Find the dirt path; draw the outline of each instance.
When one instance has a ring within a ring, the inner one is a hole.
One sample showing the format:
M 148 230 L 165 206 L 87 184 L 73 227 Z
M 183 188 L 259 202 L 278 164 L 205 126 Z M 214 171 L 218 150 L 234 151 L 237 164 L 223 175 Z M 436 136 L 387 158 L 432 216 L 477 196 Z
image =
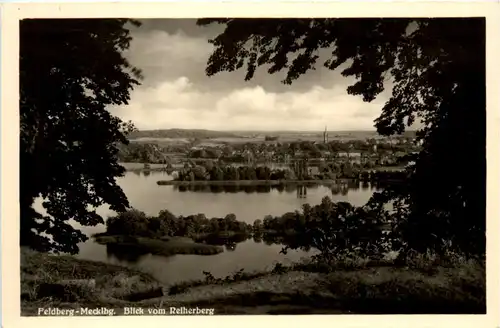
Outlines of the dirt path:
M 322 274 L 317 273 L 293 271 L 278 275 L 270 275 L 249 280 L 222 285 L 209 285 L 190 288 L 183 293 L 141 302 L 139 306 L 154 306 L 158 307 L 181 306 L 214 308 L 218 314 L 329 314 L 350 313 L 332 302 L 332 293 L 321 289 Z
M 257 278 L 247 281 L 242 281 L 221 285 L 215 284 L 189 288 L 187 291 L 179 294 L 165 296 L 161 298 L 164 302 L 187 302 L 200 301 L 225 297 L 229 297 L 234 295 L 251 293 L 266 292 L 280 294 L 286 294 L 298 292 L 304 293 L 313 292 L 317 294 L 318 281 L 322 275 L 317 273 L 293 271 L 279 275 L 270 275 Z M 141 303 L 157 303 L 160 299 L 142 301 Z

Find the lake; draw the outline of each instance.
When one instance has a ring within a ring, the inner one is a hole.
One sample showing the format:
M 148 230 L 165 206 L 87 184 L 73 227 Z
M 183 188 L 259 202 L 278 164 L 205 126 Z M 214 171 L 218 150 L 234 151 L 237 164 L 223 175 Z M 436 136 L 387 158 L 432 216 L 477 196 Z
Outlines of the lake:
M 279 190 L 274 188 L 240 191 L 236 190 L 213 192 L 209 190 L 187 188 L 181 191 L 177 186 L 157 186 L 157 180 L 167 180 L 172 178 L 166 172 L 128 172 L 117 181 L 127 196 L 131 206 L 150 215 L 157 215 L 160 210 L 167 209 L 176 215 L 204 214 L 208 217 L 223 217 L 227 214 L 234 213 L 238 220 L 253 223 L 255 219 L 262 219 L 269 214 L 275 216 L 300 209 L 303 204 L 308 203 L 312 205 L 319 204 L 324 196 L 329 196 L 335 201 L 348 201 L 354 205 L 364 205 L 375 189 L 365 185 L 362 189 L 355 185 L 353 189 L 340 191 L 323 186 L 317 186 L 305 189 L 289 188 Z M 141 256 L 117 251 L 108 246 L 97 244 L 90 238 L 87 242 L 80 244 L 80 252 L 78 258 L 123 265 L 150 273 L 156 278 L 166 284 L 171 284 L 176 282 L 203 278 L 203 271 L 208 271 L 216 277 L 224 277 L 243 268 L 247 272 L 270 269 L 278 262 L 285 264 L 311 255 L 313 251 L 290 251 L 285 255 L 280 253 L 281 245 L 267 245 L 263 242 L 258 243 L 250 239 L 237 244 L 235 248 L 231 247 L 225 248 L 223 253 L 211 256 L 189 255 L 178 255 L 167 257 L 148 255 Z M 74 222 L 75 227 L 82 229 L 88 235 L 105 231 L 105 226 L 83 227 Z M 105 206 L 97 210 L 105 219 L 114 213 Z M 36 202 L 36 209 L 40 210 L 40 202 Z

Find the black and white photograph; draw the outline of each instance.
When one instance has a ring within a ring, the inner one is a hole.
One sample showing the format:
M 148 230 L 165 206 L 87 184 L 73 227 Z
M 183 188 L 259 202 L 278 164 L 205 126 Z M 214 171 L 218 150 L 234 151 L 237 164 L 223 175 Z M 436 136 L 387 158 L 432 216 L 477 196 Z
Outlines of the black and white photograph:
M 487 138 L 486 17 L 335 17 L 293 17 L 93 18 L 28 18 L 19 20 L 19 190 L 20 316 L 122 316 L 263 315 L 486 314 Z

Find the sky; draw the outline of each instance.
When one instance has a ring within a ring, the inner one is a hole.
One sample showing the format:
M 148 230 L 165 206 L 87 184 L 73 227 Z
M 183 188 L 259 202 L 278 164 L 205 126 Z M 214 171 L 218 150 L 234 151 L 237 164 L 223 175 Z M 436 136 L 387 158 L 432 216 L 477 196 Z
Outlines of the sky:
M 370 103 L 363 102 L 360 96 L 348 95 L 346 89 L 355 80 L 340 76 L 341 68 L 333 72 L 321 66 L 322 54 L 315 70 L 307 72 L 291 85 L 281 84 L 285 71 L 271 75 L 264 69 L 259 69 L 251 81 L 244 81 L 245 70 L 221 73 L 211 77 L 206 77 L 205 68 L 213 47 L 208 41 L 223 31 L 223 25 L 197 26 L 194 19 L 142 20 L 143 25 L 138 28 L 131 28 L 132 41 L 129 49 L 124 54 L 131 64 L 141 69 L 144 76 L 143 83 L 131 92 L 131 99 L 128 105 L 110 108 L 111 112 L 124 120 L 130 120 L 141 130 L 178 128 L 191 129 L 230 130 L 278 130 L 321 131 L 327 126 L 329 130 L 374 130 L 374 119 L 378 117 L 384 104 L 388 98 L 387 90 Z

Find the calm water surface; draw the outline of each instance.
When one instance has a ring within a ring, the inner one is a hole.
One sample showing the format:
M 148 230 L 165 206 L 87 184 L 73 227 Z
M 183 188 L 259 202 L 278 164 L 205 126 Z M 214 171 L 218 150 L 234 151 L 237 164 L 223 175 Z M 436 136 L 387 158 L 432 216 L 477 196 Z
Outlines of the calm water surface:
M 176 215 L 204 214 L 208 217 L 223 217 L 227 214 L 234 213 L 238 220 L 253 223 L 255 219 L 262 219 L 268 214 L 276 216 L 299 209 L 304 203 L 319 204 L 324 196 L 329 196 L 334 200 L 348 201 L 354 205 L 363 205 L 375 190 L 366 187 L 349 190 L 348 193 L 333 193 L 330 188 L 322 186 L 307 189 L 306 195 L 298 193 L 296 189 L 280 190 L 275 189 L 257 192 L 218 192 L 180 191 L 176 186 L 157 186 L 156 181 L 171 179 L 165 172 L 153 172 L 146 174 L 142 172 L 127 172 L 125 176 L 119 179 L 119 183 L 128 197 L 130 205 L 150 215 L 157 215 L 160 210 L 167 209 Z M 311 255 L 313 251 L 293 251 L 285 255 L 279 253 L 281 245 L 267 245 L 263 242 L 257 243 L 251 239 L 237 244 L 235 249 L 225 249 L 223 253 L 210 256 L 188 255 L 178 255 L 167 257 L 148 255 L 131 258 L 115 252 L 107 246 L 97 244 L 90 239 L 80 245 L 79 258 L 129 266 L 150 273 L 166 284 L 187 280 L 204 278 L 203 271 L 211 272 L 215 277 L 224 277 L 242 268 L 247 272 L 272 268 L 276 262 L 285 263 L 298 260 Z M 104 225 L 93 227 L 82 227 L 74 222 L 75 227 L 79 228 L 89 235 L 106 230 Z M 109 208 L 102 207 L 97 210 L 104 218 L 114 214 Z

